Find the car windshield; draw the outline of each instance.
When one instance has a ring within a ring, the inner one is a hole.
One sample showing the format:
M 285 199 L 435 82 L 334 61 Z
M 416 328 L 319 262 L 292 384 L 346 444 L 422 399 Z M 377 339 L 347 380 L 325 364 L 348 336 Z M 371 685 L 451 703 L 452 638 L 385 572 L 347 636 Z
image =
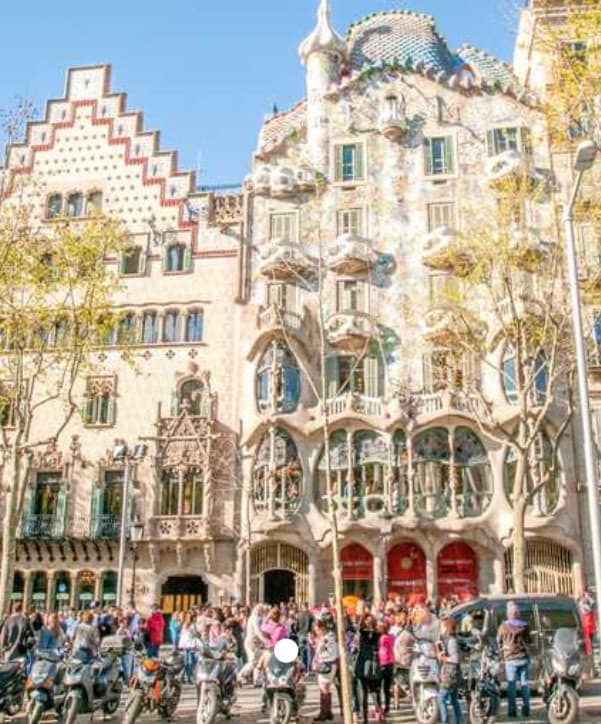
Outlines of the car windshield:
M 546 600 L 540 600 L 538 604 L 541 627 L 544 632 L 552 632 L 562 628 L 572 629 L 579 627 L 579 621 L 575 605 L 572 601 L 557 598 Z

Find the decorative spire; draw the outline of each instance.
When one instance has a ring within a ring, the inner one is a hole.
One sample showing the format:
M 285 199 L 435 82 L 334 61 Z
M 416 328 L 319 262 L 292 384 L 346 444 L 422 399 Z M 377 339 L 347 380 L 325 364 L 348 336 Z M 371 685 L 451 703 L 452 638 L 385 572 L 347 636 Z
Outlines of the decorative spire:
M 299 53 L 302 63 L 306 64 L 310 55 L 316 52 L 322 52 L 336 54 L 342 59 L 345 59 L 347 55 L 347 48 L 345 42 L 332 27 L 330 19 L 330 9 L 329 0 L 320 0 L 320 3 L 317 15 L 317 26 L 307 38 L 303 41 L 299 47 Z

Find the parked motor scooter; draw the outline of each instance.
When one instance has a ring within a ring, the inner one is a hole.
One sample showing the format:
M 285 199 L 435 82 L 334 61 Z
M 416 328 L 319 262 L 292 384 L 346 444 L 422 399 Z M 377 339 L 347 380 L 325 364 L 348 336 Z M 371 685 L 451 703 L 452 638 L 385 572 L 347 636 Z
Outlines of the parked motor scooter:
M 64 682 L 67 691 L 63 712 L 63 724 L 75 724 L 78 715 L 92 713 L 100 709 L 107 715 L 113 715 L 118 709 L 123 686 L 121 678 L 121 657 L 129 650 L 130 642 L 127 637 L 117 636 L 108 636 L 102 640 L 99 656 L 92 656 L 86 651 L 75 651 L 67 665 Z
M 466 694 L 469 716 L 470 724 L 494 724 L 499 707 L 501 695 L 499 676 L 501 666 L 498 646 L 494 642 L 484 643 L 480 634 L 475 633 L 469 641 L 464 644 L 470 652 L 467 674 L 465 678 Z
M 298 663 L 299 649 L 296 643 L 290 639 L 282 639 L 276 643 L 266 671 L 266 683 L 265 688 L 271 724 L 288 724 L 292 718 L 296 717 L 305 699 L 306 689 L 303 679 L 302 670 Z
M 12 717 L 16 715 L 21 709 L 24 704 L 26 676 L 24 659 L 19 659 L 0 664 L 0 714 L 6 714 Z
M 180 676 L 184 665 L 181 655 L 176 651 L 166 659 L 149 658 L 143 653 L 136 654 L 137 662 L 136 670 L 129 682 L 129 695 L 126 703 L 123 724 L 133 724 L 140 715 L 145 712 L 157 713 L 165 719 L 171 719 L 177 708 L 181 697 L 182 688 Z
M 61 718 L 66 693 L 64 682 L 65 665 L 63 657 L 58 651 L 41 650 L 36 653 L 36 657 L 32 668 L 27 680 L 26 687 L 29 700 L 27 710 L 28 724 L 38 724 L 46 712 L 54 709 Z
M 440 669 L 434 642 L 428 639 L 421 639 L 417 638 L 414 645 L 414 658 L 411 664 L 410 673 L 410 685 L 415 716 L 418 724 L 436 724 L 439 717 L 438 697 Z
M 543 663 L 541 671 L 543 700 L 547 708 L 547 715 L 550 724 L 572 724 L 577 721 L 579 710 L 579 699 L 578 690 L 582 673 L 582 657 L 579 649 L 578 630 L 574 628 L 560 628 L 554 633 L 551 649 L 543 654 Z
M 222 714 L 229 718 L 236 699 L 236 690 L 237 676 L 234 655 L 219 648 L 211 647 L 207 642 L 199 642 L 197 647 L 196 684 L 198 689 L 197 724 L 213 724 L 218 714 Z

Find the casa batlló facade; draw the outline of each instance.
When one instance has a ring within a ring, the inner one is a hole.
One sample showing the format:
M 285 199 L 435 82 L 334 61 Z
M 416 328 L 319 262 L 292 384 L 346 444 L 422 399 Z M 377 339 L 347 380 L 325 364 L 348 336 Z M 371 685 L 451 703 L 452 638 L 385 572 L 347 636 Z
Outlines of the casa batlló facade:
M 544 59 L 526 50 L 538 10 L 535 4 L 523 9 L 514 69 L 470 45 L 451 52 L 431 17 L 407 11 L 380 12 L 357 22 L 342 39 L 332 27 L 328 0 L 321 0 L 316 27 L 298 49 L 306 71 L 307 95 L 289 111 L 265 118 L 250 174 L 235 194 L 196 191 L 194 174 L 178 170 L 175 153 L 160 151 L 158 134 L 144 130 L 142 114 L 127 110 L 125 96 L 111 90 L 109 66 L 70 69 L 64 97 L 48 103 L 45 119 L 29 124 L 25 141 L 9 149 L 7 172 L 32 175 L 32 199 L 41 226 L 66 216 L 83 219 L 95 208 L 123 221 L 131 237 L 132 254 L 112 261 L 124 285 L 113 304 L 124 315 L 122 326 L 94 356 L 103 373 L 81 379 L 81 414 L 56 444 L 35 454 L 21 527 L 13 597 L 43 608 L 115 601 L 124 467 L 111 456 L 114 440 L 147 444 L 147 456 L 134 463 L 133 511 L 143 525 L 142 538 L 128 555 L 124 590 L 144 607 L 159 599 L 167 612 L 203 600 L 325 600 L 332 589 L 331 533 L 326 514 L 323 409 L 329 417 L 332 484 L 339 513 L 345 594 L 383 598 L 392 593 L 427 597 L 500 593 L 511 588 L 511 510 L 506 489 L 508 451 L 479 431 L 464 380 L 476 375 L 499 409 L 512 406 L 501 380 L 474 368 L 474 360 L 447 348 L 439 312 L 454 275 L 437 267 L 436 257 L 464 222 L 467 207 L 491 191 L 490 182 L 505 154 L 530 155 L 537 168 L 551 171 L 548 149 L 527 142 L 540 122 L 530 94 L 540 89 Z M 572 429 L 560 448 L 561 474 L 527 511 L 527 578 L 530 589 L 579 594 L 588 568 L 584 496 Z M 321 401 L 320 330 L 324 338 L 326 399 Z M 319 295 L 313 279 L 318 265 L 327 271 Z M 120 331 L 135 335 L 133 349 L 120 347 Z M 535 225 L 548 210 L 543 204 L 532 213 Z

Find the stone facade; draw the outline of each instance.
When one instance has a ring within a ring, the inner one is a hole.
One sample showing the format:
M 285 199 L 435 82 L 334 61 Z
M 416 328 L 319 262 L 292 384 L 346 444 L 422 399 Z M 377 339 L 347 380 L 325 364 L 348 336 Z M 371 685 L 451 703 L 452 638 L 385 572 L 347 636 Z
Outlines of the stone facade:
M 441 293 L 450 280 L 430 263 L 431 252 L 447 244 L 472 207 L 490 192 L 489 181 L 503 155 L 506 129 L 514 129 L 511 151 L 531 154 L 535 168 L 551 172 L 523 65 L 532 61 L 522 56 L 516 71 L 470 45 L 452 53 L 428 16 L 404 11 L 379 13 L 356 23 L 342 40 L 331 26 L 328 1 L 321 0 L 316 28 L 299 49 L 307 77 L 307 97 L 288 112 L 270 116 L 263 123 L 252 171 L 236 195 L 197 193 L 192 174 L 178 171 L 174 154 L 159 151 L 157 134 L 143 131 L 141 114 L 126 111 L 124 96 L 110 92 L 108 66 L 70 70 L 64 99 L 49 102 L 45 120 L 29 126 L 25 143 L 9 150 L 9 169 L 36 178 L 34 201 L 41 224 L 52 224 L 53 208 L 99 194 L 103 210 L 123 220 L 140 252 L 135 269 L 118 259 L 125 287 L 114 305 L 132 312 L 137 331 L 134 367 L 125 359 L 117 341 L 96 353 L 103 379 L 82 381 L 81 397 L 86 413 L 33 467 L 32 500 L 40 473 L 55 473 L 64 518 L 59 528 L 31 506 L 20 534 L 16 595 L 51 606 L 114 597 L 118 540 L 118 507 L 124 469 L 111 461 L 113 440 L 148 444 L 148 455 L 134 466 L 134 512 L 145 526 L 136 550 L 136 597 L 144 606 L 163 595 L 163 607 L 186 606 L 198 598 L 274 599 L 292 595 L 318 604 L 331 592 L 331 537 L 325 510 L 323 404 L 329 412 L 334 482 L 340 514 L 346 593 L 366 592 L 379 599 L 394 591 L 409 595 L 500 593 L 510 586 L 511 512 L 503 482 L 507 450 L 479 433 L 470 398 L 459 379 L 475 372 L 467 355 L 444 385 L 436 372 L 448 367 L 439 334 Z M 580 525 L 579 464 L 573 430 L 560 449 L 562 471 L 553 503 L 533 505 L 527 520 L 531 585 L 574 594 L 582 590 L 584 557 Z M 505 420 L 513 414 L 499 378 L 482 372 L 482 385 Z M 323 313 L 327 365 L 321 378 L 319 313 Z M 314 270 L 319 263 L 328 268 L 323 289 L 316 291 Z M 541 225 L 549 207 L 532 209 L 532 225 Z M 128 555 L 125 589 L 131 592 L 132 554 Z

